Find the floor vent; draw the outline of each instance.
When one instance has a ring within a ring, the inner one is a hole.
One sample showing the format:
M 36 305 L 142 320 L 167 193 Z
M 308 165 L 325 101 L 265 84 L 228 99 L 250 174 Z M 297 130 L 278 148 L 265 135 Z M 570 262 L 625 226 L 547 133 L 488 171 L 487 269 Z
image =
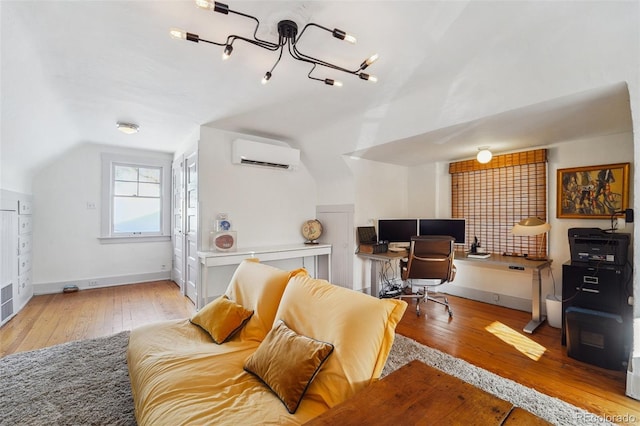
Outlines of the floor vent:
M 0 290 L 0 305 L 1 303 L 0 312 L 0 320 L 3 321 L 9 317 L 14 314 L 13 305 L 13 284 L 9 284 Z

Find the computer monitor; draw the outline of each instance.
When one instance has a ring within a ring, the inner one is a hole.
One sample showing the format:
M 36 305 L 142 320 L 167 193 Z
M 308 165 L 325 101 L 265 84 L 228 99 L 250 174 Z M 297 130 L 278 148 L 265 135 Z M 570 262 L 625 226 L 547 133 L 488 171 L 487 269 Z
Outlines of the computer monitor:
M 404 246 L 409 246 L 412 236 L 418 235 L 418 219 L 378 219 L 378 237 L 380 241 L 387 241 L 397 246 L 403 245 Z
M 447 235 L 455 238 L 455 244 L 465 244 L 466 241 L 465 236 L 465 229 L 466 223 L 465 219 L 419 219 L 419 235 Z

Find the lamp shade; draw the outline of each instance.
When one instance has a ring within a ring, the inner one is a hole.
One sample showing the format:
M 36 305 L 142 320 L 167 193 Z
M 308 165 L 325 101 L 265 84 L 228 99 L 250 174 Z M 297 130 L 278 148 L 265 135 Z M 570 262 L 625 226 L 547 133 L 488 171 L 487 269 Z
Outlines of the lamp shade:
M 492 160 L 492 155 L 491 151 L 487 148 L 481 148 L 479 152 L 477 154 L 477 161 L 480 163 L 485 164 Z
M 520 236 L 533 236 L 543 234 L 547 232 L 551 229 L 551 226 L 543 220 L 536 217 L 530 217 L 520 221 L 519 223 L 515 224 L 511 231 L 513 235 Z

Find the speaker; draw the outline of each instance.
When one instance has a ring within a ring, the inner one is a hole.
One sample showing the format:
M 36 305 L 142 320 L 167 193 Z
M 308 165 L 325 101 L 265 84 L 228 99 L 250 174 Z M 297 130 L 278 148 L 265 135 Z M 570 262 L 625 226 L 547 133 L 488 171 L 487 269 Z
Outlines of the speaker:
M 625 222 L 628 223 L 632 223 L 634 220 L 634 213 L 633 209 L 629 208 L 625 210 Z

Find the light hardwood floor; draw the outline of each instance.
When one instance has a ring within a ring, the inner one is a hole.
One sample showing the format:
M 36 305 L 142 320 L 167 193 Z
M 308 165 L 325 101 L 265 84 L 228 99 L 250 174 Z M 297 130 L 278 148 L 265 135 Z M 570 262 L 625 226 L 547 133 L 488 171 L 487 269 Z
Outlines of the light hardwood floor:
M 84 290 L 74 293 L 63 293 L 35 296 L 29 302 L 18 314 L 0 329 L 0 356 L 50 346 L 64 342 L 105 336 L 156 321 L 189 317 L 196 311 L 192 302 L 180 294 L 178 286 L 173 281 L 158 281 L 148 283 Z
M 530 319 L 531 314 L 460 298 L 449 297 L 455 315 L 451 321 L 442 306 L 431 303 L 423 306 L 423 316 L 416 317 L 414 305 L 410 306 L 397 328 L 397 332 L 551 396 L 556 397 L 620 424 L 640 424 L 640 402 L 624 395 L 626 372 L 603 369 L 566 357 L 566 348 L 560 345 L 560 330 L 544 324 L 531 335 L 522 332 L 522 328 Z M 39 348 L 74 340 L 104 336 L 159 320 L 190 317 L 194 311 L 193 303 L 179 293 L 178 287 L 169 281 L 87 290 L 76 293 L 35 296 L 22 311 L 0 329 L 0 356 Z

